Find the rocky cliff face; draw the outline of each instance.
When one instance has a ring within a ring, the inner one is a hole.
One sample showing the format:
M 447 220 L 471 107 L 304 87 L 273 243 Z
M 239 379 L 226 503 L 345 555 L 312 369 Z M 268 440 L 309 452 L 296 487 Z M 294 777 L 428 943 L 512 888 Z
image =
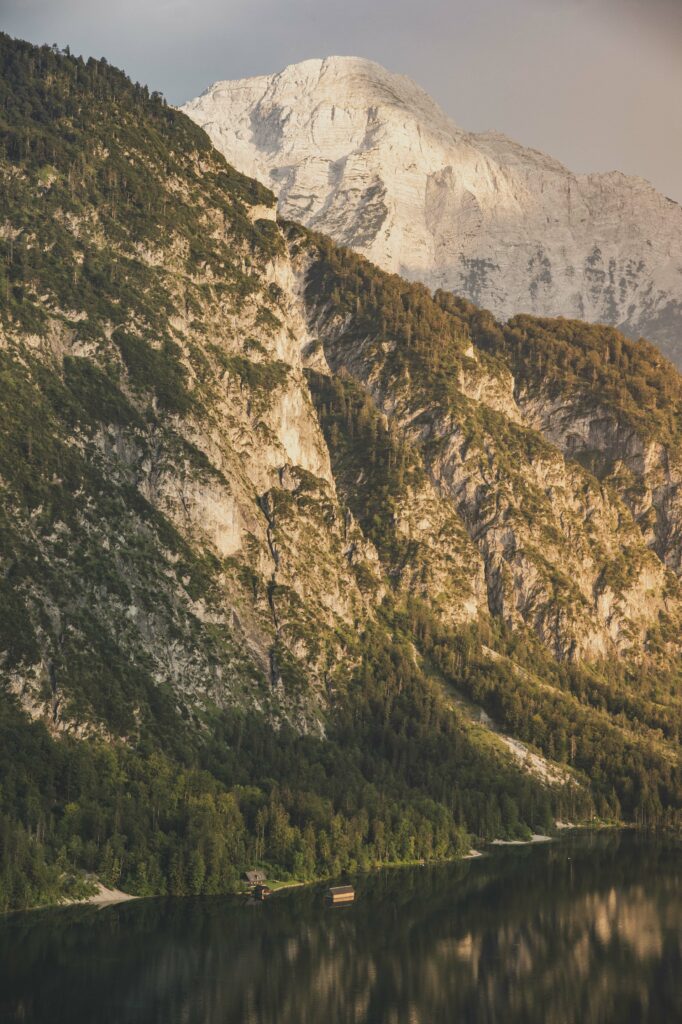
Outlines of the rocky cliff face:
M 558 662 L 650 664 L 668 672 L 679 654 L 681 512 L 679 446 L 680 377 L 651 346 L 631 343 L 611 329 L 520 316 L 505 327 L 467 301 L 392 276 L 320 235 L 276 218 L 273 193 L 232 170 L 188 118 L 157 105 L 149 113 L 176 141 L 159 152 L 133 133 L 138 95 L 125 83 L 129 104 L 106 131 L 98 114 L 90 128 L 103 136 L 78 167 L 5 163 L 9 215 L 3 230 L 7 262 L 1 341 L 4 405 L 0 469 L 5 497 L 0 535 L 8 612 L 0 625 L 3 671 L 25 709 L 57 731 L 112 731 L 131 737 L 159 718 L 158 701 L 200 725 L 213 708 L 250 707 L 299 731 L 323 733 L 329 700 L 363 658 L 359 636 L 390 610 L 422 602 L 440 629 L 497 628 L 539 644 Z M 378 132 L 384 107 L 406 119 L 412 87 L 364 65 L 351 65 L 376 97 Z M 425 147 L 452 131 L 428 98 L 419 94 Z M 350 65 L 333 63 L 303 66 L 307 86 Z M 336 113 L 326 129 L 344 139 L 347 117 Z
M 574 322 L 544 321 L 517 316 L 503 330 L 476 332 L 485 350 L 503 355 L 514 376 L 514 396 L 525 420 L 573 460 L 577 461 L 616 490 L 631 512 L 648 546 L 679 576 L 681 560 L 680 526 L 682 469 L 679 455 L 682 403 L 680 378 L 650 344 L 633 344 L 611 329 Z
M 418 322 L 426 295 L 386 278 L 373 281 L 364 264 L 333 253 L 322 243 L 299 240 L 293 230 L 295 265 L 305 280 L 311 331 L 320 336 L 331 371 L 348 373 L 368 390 L 377 406 L 418 454 L 428 486 L 448 508 L 455 510 L 470 542 L 460 552 L 473 580 L 484 579 L 485 589 L 474 585 L 478 613 L 501 617 L 509 626 L 529 628 L 560 658 L 600 659 L 616 654 L 639 657 L 661 615 L 679 621 L 679 584 L 656 553 L 657 543 L 640 528 L 642 516 L 612 480 L 600 480 L 570 457 L 576 455 L 519 389 L 511 369 L 471 342 L 470 327 L 455 313 L 443 309 L 438 327 L 449 378 L 446 387 L 439 387 L 432 351 L 366 334 L 367 312 L 359 312 L 353 302 L 334 304 L 342 286 L 357 294 L 374 290 L 373 307 L 377 321 L 382 320 L 382 305 L 395 302 Z M 565 434 L 586 429 L 587 420 L 596 434 L 602 417 L 596 400 L 570 404 L 566 398 L 563 406 Z
M 135 304 L 116 326 L 109 312 L 87 307 L 58 313 L 59 297 L 45 277 L 40 327 L 23 327 L 27 301 L 6 321 L 1 347 L 10 388 L 29 396 L 19 417 L 9 402 L 5 558 L 10 578 L 27 559 L 40 558 L 44 574 L 20 573 L 11 589 L 26 639 L 17 647 L 8 622 L 5 662 L 12 686 L 31 715 L 49 714 L 53 729 L 90 729 L 119 699 L 103 695 L 95 682 L 115 650 L 122 694 L 135 678 L 136 701 L 119 726 L 134 733 L 157 686 L 199 719 L 208 707 L 252 706 L 301 730 L 321 731 L 331 678 L 356 662 L 356 626 L 373 621 L 384 598 L 421 599 L 446 627 L 490 620 L 538 638 L 556 659 L 594 662 L 612 657 L 669 664 L 679 651 L 679 469 L 672 435 L 643 433 L 624 411 L 589 389 L 564 388 L 550 376 L 533 384 L 523 368 L 534 364 L 532 352 L 521 359 L 496 323 L 469 304 L 392 277 L 320 237 L 274 220 L 273 197 L 240 178 L 221 196 L 219 158 L 206 154 L 193 172 L 202 192 L 187 188 L 179 201 L 193 224 L 134 250 L 140 290 L 153 278 L 163 298 L 155 312 Z M 90 222 L 74 212 L 74 266 L 105 240 L 116 260 L 129 261 L 131 239 L 111 236 L 105 213 Z M 36 494 L 25 494 L 14 453 L 55 444 L 61 449 L 34 472 L 42 481 Z M 187 278 L 185 254 L 197 232 L 204 251 Z M 560 332 L 560 325 L 526 318 L 527 332 Z M 83 504 L 66 499 L 82 479 Z M 44 412 L 33 418 L 29 403 L 41 400 Z M 42 380 L 51 379 L 49 398 L 41 397 Z
M 278 194 L 280 214 L 323 232 L 362 253 L 387 270 L 466 296 L 503 319 L 520 312 L 572 317 L 618 325 L 629 335 L 650 337 L 679 365 L 682 313 L 682 209 L 642 180 L 615 173 L 576 175 L 551 158 L 494 133 L 469 134 L 456 127 L 425 92 L 408 79 L 363 59 L 333 57 L 290 66 L 278 74 L 243 80 L 219 82 L 183 107 L 236 167 L 270 186 Z
M 320 730 L 328 670 L 350 649 L 354 622 L 371 615 L 385 588 L 375 551 L 338 499 L 327 449 L 303 371 L 302 353 L 309 342 L 306 318 L 269 192 L 233 172 L 183 117 L 175 123 L 174 149 L 148 147 L 132 129 L 138 96 L 121 76 L 120 114 L 104 129 L 108 109 L 90 113 L 94 149 L 75 172 L 61 153 L 66 171 L 4 164 L 8 219 L 4 226 L 7 262 L 0 344 L 3 396 L 0 466 L 3 490 L 2 536 L 3 596 L 7 603 L 0 640 L 3 675 L 30 715 L 47 718 L 52 730 L 111 731 L 132 737 L 159 720 L 161 706 L 201 723 L 209 708 L 251 707 L 301 730 Z M 146 115 L 164 130 L 166 114 L 159 103 Z M 77 119 L 73 137 L 86 129 Z

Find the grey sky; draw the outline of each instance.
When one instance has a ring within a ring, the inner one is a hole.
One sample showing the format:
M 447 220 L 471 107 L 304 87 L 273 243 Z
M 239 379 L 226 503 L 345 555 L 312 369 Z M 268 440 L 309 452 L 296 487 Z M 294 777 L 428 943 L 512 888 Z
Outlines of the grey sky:
M 0 25 L 6 32 L 37 42 L 69 44 L 73 52 L 106 57 L 135 78 L 163 91 L 174 104 L 195 96 L 214 80 L 273 72 L 298 60 L 335 54 L 366 56 L 414 78 L 439 101 L 456 123 L 469 130 L 498 129 L 525 144 L 547 151 L 577 171 L 617 169 L 648 178 L 665 194 L 682 202 L 682 0 L 336 0 L 42 0 L 0 0 Z

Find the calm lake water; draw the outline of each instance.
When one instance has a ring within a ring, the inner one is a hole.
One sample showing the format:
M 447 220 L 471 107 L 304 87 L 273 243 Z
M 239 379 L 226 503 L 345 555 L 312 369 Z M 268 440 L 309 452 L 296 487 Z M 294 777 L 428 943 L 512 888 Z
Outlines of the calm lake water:
M 375 1024 L 430 1024 L 464 1022 L 479 1024 L 628 1024 L 632 1021 L 671 1024 L 682 1020 L 682 845 L 679 840 L 622 833 L 577 836 L 541 846 L 498 849 L 480 860 L 439 867 L 387 871 L 356 879 L 357 901 L 352 907 L 325 907 L 321 886 L 280 893 L 264 904 L 250 905 L 234 898 L 154 899 L 100 909 L 85 907 L 40 911 L 0 918 L 0 1020 L 60 1024 Z

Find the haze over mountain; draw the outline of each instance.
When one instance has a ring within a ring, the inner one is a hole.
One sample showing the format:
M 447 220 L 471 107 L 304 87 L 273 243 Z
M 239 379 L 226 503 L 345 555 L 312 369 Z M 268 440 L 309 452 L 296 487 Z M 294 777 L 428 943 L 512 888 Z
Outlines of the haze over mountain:
M 460 130 L 417 84 L 370 61 L 349 56 L 303 61 L 270 76 L 218 82 L 182 109 L 207 131 L 215 145 L 238 169 L 272 187 L 279 198 L 279 213 L 330 235 L 338 242 L 352 247 L 386 269 L 465 296 L 503 319 L 518 313 L 574 317 L 617 325 L 632 337 L 647 336 L 680 365 L 682 358 L 682 208 L 643 180 L 619 174 L 573 174 L 554 159 L 493 132 L 474 134 Z

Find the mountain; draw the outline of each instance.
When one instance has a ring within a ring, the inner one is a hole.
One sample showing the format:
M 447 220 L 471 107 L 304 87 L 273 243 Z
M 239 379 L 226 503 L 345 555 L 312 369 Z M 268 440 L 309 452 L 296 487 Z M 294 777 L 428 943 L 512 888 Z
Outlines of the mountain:
M 353 247 L 383 268 L 469 298 L 504 319 L 519 313 L 577 318 L 617 325 L 630 336 L 651 338 L 678 366 L 682 365 L 682 207 L 656 192 L 646 181 L 617 173 L 576 175 L 551 158 L 494 132 L 474 134 L 460 130 L 418 85 L 367 60 L 332 57 L 295 64 L 275 75 L 216 83 L 181 109 L 205 129 L 218 149 L 239 169 L 275 190 L 281 215 L 328 234 L 338 243 Z
M 247 865 L 264 864 L 271 876 L 306 879 L 392 862 L 457 856 L 474 837 L 521 836 L 563 820 L 609 819 L 668 826 L 680 821 L 681 424 L 682 378 L 651 344 L 632 342 L 612 328 L 525 316 L 503 325 L 468 301 L 389 274 L 325 237 L 276 217 L 274 194 L 232 168 L 191 120 L 110 65 L 0 37 L 4 76 L 0 86 L 0 163 L 5 211 L 0 233 L 0 908 L 24 906 L 87 890 L 86 872 L 138 894 L 227 892 Z

